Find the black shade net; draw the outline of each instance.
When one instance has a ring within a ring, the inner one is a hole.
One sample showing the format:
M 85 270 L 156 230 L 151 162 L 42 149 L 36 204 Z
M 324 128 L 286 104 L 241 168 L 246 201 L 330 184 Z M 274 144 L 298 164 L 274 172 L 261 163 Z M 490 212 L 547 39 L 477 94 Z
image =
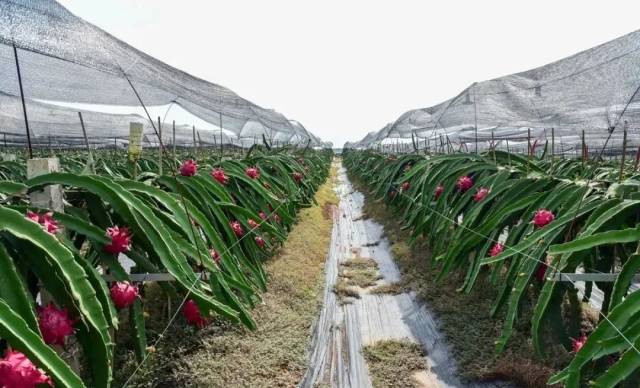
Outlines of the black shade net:
M 142 52 L 74 15 L 54 0 L 1 0 L 0 6 L 0 133 L 16 144 L 24 144 L 26 139 L 15 54 L 18 56 L 30 127 L 35 143 L 52 137 L 68 143 L 83 139 L 77 112 L 82 110 L 89 138 L 97 145 L 127 140 L 130 121 L 144 122 L 148 141 L 152 141 L 157 129 L 156 116 L 149 119 L 142 109 L 136 109 L 135 114 L 116 114 L 91 107 L 167 107 L 176 106 L 208 124 L 208 128 L 197 128 L 200 138 L 212 143 L 220 142 L 244 145 L 262 140 L 263 134 L 268 140 L 284 143 L 322 145 L 320 139 L 309 132 L 300 124 L 271 109 L 266 109 L 244 99 L 225 87 L 202 80 L 170 66 Z M 186 144 L 193 141 L 192 123 L 180 122 L 176 130 L 176 140 Z M 68 104 L 85 104 L 82 109 Z M 163 127 L 174 125 L 163 121 Z
M 586 145 L 596 148 L 606 143 L 611 147 L 621 149 L 624 126 L 628 131 L 628 146 L 632 148 L 640 145 L 640 36 L 640 30 L 550 64 L 527 71 L 487 81 L 474 83 L 455 97 L 433 107 L 409 111 L 379 131 L 370 133 L 360 141 L 345 146 L 363 148 L 411 139 L 421 147 L 440 144 L 444 141 L 469 150 L 489 148 L 493 143 L 503 147 L 509 139 L 513 149 L 526 148 L 529 134 L 532 142 L 550 142 L 553 127 L 556 152 L 573 152 L 581 147 L 583 132 Z

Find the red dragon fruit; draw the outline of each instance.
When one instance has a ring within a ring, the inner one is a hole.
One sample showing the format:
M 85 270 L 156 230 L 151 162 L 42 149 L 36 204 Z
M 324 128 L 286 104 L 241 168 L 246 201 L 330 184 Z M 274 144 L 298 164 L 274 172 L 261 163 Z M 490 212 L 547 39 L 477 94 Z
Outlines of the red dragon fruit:
M 546 263 L 540 263 L 534 275 L 537 280 L 541 282 L 544 282 L 546 273 L 548 267 Z
M 473 179 L 468 176 L 463 176 L 459 178 L 458 179 L 456 183 L 457 188 L 462 192 L 465 192 L 470 189 L 473 185 Z
M 246 176 L 247 176 L 252 179 L 258 179 L 260 176 L 260 172 L 258 168 L 256 167 L 247 167 L 245 171 Z
M 131 234 L 128 228 L 124 227 L 121 228 L 117 226 L 107 228 L 106 235 L 111 239 L 110 243 L 104 246 L 104 250 L 108 253 L 113 254 L 125 253 L 131 250 Z
M 533 219 L 533 223 L 536 227 L 541 228 L 547 225 L 552 222 L 555 218 L 555 215 L 550 211 L 546 209 L 541 209 L 537 211 L 536 212 Z
M 203 317 L 202 316 L 199 308 L 194 300 L 190 299 L 185 304 L 182 310 L 182 313 L 185 318 L 187 323 L 198 328 L 202 328 L 208 324 L 208 320 Z
M 52 234 L 56 233 L 59 229 L 59 227 L 58 222 L 53 219 L 53 214 L 52 212 L 48 212 L 41 216 L 41 223 L 47 232 L 51 233 Z
M 268 219 L 268 215 L 263 211 L 260 211 L 259 214 L 259 218 L 260 218 L 265 221 Z
M 444 190 L 444 187 L 440 184 L 436 187 L 435 191 L 434 196 L 436 200 L 441 196 Z
M 294 172 L 293 174 L 293 178 L 296 183 L 299 184 L 302 182 L 303 178 L 303 174 L 298 172 Z
M 215 263 L 219 265 L 221 260 L 219 253 L 214 249 L 210 249 L 209 252 L 212 259 L 213 259 Z
M 45 385 L 53 386 L 52 380 L 46 375 L 44 371 L 39 369 L 22 353 L 17 351 L 10 350 L 5 353 L 4 358 L 0 359 L 0 387 L 5 388 L 33 388 L 39 386 Z
M 110 292 L 111 298 L 115 305 L 118 309 L 122 309 L 131 306 L 139 296 L 139 291 L 137 287 L 132 285 L 127 282 L 117 282 L 111 287 Z
M 273 216 L 273 218 L 276 223 L 280 223 L 281 221 L 281 216 L 280 218 L 279 214 L 275 213 Z
M 40 215 L 37 213 L 31 211 L 27 211 L 27 213 L 25 217 L 37 223 L 40 223 Z
M 39 214 L 35 212 L 28 211 L 26 217 L 27 218 L 43 226 L 46 231 L 51 234 L 55 234 L 60 228 L 58 222 L 53 219 L 53 212 L 48 212 L 43 214 Z
M 489 189 L 485 187 L 480 187 L 482 188 L 479 188 L 473 198 L 474 201 L 479 202 L 483 200 L 490 192 L 490 190 Z
M 410 183 L 411 182 L 406 181 L 402 183 L 401 187 L 401 191 L 405 192 L 409 190 L 411 186 Z
M 232 221 L 231 223 L 230 221 L 230 226 L 234 233 L 237 237 L 241 237 L 244 235 L 244 231 L 242 225 L 237 221 Z
M 252 230 L 255 229 L 259 228 L 259 224 L 254 220 L 249 218 L 247 222 L 248 224 Z
M 53 303 L 51 303 L 44 308 L 40 307 L 38 309 L 38 324 L 45 343 L 53 345 L 64 345 L 66 337 L 74 333 L 74 321 L 69 318 L 67 309 L 57 309 Z
M 180 168 L 180 174 L 183 176 L 189 177 L 194 176 L 197 172 L 197 163 L 193 160 L 189 159 L 191 160 L 185 160 L 182 164 Z
M 258 236 L 254 237 L 254 240 L 259 247 L 261 248 L 265 246 L 265 241 L 261 236 Z
M 492 257 L 498 256 L 499 254 L 503 252 L 504 248 L 504 245 L 500 243 L 495 243 L 490 250 L 489 255 Z
M 215 180 L 224 185 L 228 184 L 229 180 L 229 179 L 225 174 L 224 170 L 221 168 L 215 168 L 211 173 L 211 175 Z
M 586 335 L 582 335 L 577 339 L 571 338 L 572 346 L 572 352 L 576 353 L 583 347 L 587 340 L 587 336 Z

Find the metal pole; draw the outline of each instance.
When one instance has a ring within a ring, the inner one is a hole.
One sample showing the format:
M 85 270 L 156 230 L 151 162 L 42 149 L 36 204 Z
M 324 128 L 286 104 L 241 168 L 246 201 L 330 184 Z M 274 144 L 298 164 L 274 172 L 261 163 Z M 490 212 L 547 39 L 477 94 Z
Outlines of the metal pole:
M 198 154 L 196 139 L 196 131 L 195 126 L 192 126 L 193 136 L 193 141 L 194 155 L 194 159 L 198 160 L 197 159 L 197 152 Z
M 219 118 L 220 136 L 220 150 L 221 154 L 220 157 L 222 161 L 222 159 L 224 154 L 223 137 L 222 117 L 222 116 L 221 112 L 219 112 Z M 221 103 L 222 105 L 222 101 L 221 99 Z
M 476 96 L 475 89 L 475 83 L 474 86 L 474 112 L 475 132 L 475 150 L 476 156 L 478 153 L 478 133 L 477 114 Z
M 587 157 L 586 152 L 585 133 L 585 132 L 583 129 L 581 135 L 582 154 L 582 168 L 584 169 L 586 157 Z
M 163 161 L 162 130 L 161 119 L 159 115 L 157 119 L 158 121 L 158 137 L 160 146 L 159 149 L 159 175 L 162 175 L 163 171 Z
M 551 128 L 551 138 L 552 136 L 551 143 L 551 171 L 553 171 L 554 164 L 555 148 L 555 133 L 554 128 Z
M 494 130 L 492 128 L 491 135 L 491 148 L 493 156 L 494 164 L 496 163 L 496 159 L 495 148 L 496 146 L 494 134 Z
M 86 148 L 88 153 L 88 158 L 90 166 L 91 173 L 95 173 L 94 161 L 93 160 L 92 153 L 90 147 L 86 130 L 82 114 L 81 112 L 78 112 L 78 114 L 82 130 Z
M 173 130 L 172 142 L 173 144 L 173 156 L 174 162 L 176 159 L 176 133 L 175 120 L 173 120 L 172 130 Z
M 622 181 L 624 173 L 625 161 L 627 145 L 627 133 L 628 123 L 625 119 L 623 130 L 623 143 L 621 160 L 619 176 L 619 181 Z
M 33 153 L 29 126 L 26 107 L 21 74 L 19 63 L 18 55 L 16 46 L 13 43 L 13 48 L 16 66 L 19 85 L 21 99 L 26 130 L 27 137 L 29 158 L 33 160 Z

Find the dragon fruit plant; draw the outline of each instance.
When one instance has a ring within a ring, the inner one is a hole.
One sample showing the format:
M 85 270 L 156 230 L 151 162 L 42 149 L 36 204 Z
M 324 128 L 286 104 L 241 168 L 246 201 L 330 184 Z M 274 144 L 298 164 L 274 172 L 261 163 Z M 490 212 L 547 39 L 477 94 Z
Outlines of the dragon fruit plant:
M 501 311 L 503 330 L 494 340 L 498 353 L 509 347 L 515 322 L 523 318 L 522 300 L 529 297 L 534 304 L 530 312 L 531 342 L 538 357 L 554 357 L 546 352 L 549 334 L 559 339 L 575 357 L 565 369 L 553 375 L 547 383 L 575 388 L 588 384 L 601 387 L 636 386 L 640 365 L 633 360 L 638 356 L 632 345 L 636 338 L 626 341 L 619 334 L 635 330 L 636 321 L 619 318 L 635 316 L 640 310 L 640 293 L 629 287 L 633 283 L 620 277 L 611 285 L 601 312 L 618 326 L 615 331 L 605 318 L 588 336 L 569 338 L 570 329 L 582 322 L 551 324 L 552 314 L 568 302 L 563 282 L 548 277 L 549 267 L 558 272 L 573 272 L 578 268 L 606 268 L 607 272 L 624 270 L 629 274 L 640 274 L 637 257 L 628 253 L 637 252 L 639 244 L 637 233 L 640 204 L 624 190 L 619 190 L 621 176 L 637 173 L 632 168 L 609 161 L 598 161 L 598 168 L 590 167 L 588 158 L 550 162 L 547 153 L 541 160 L 533 153 L 526 157 L 502 151 L 479 154 L 411 155 L 388 156 L 373 150 L 348 150 L 342 156 L 343 164 L 351 174 L 367 185 L 375 198 L 388 198 L 394 185 L 405 178 L 403 167 L 411 163 L 411 179 L 425 189 L 404 193 L 411 197 L 411 201 L 388 202 L 401 217 L 404 229 L 411 239 L 423 238 L 430 248 L 431 265 L 440 268 L 439 279 L 458 273 L 461 291 L 471 292 L 481 277 L 491 276 L 498 290 L 492 312 Z M 455 187 L 458 194 L 462 194 L 475 187 L 471 202 L 468 195 L 454 195 L 443 202 L 430 201 L 440 197 L 446 187 Z M 491 206 L 474 206 L 478 202 L 486 201 L 490 193 L 492 198 Z M 640 192 L 636 180 L 623 183 Z M 597 182 L 588 186 L 583 183 Z
M 171 275 L 171 289 L 190 293 L 190 299 L 181 312 L 188 324 L 201 328 L 214 318 L 256 329 L 256 323 L 251 316 L 251 304 L 267 286 L 262 260 L 255 260 L 255 254 L 266 256 L 270 251 L 260 252 L 270 244 L 282 244 L 300 208 L 312 204 L 315 192 L 328 176 L 331 154 L 310 149 L 305 152 L 304 173 L 299 177 L 290 172 L 300 156 L 298 151 L 273 153 L 260 150 L 235 158 L 228 153 L 223 160 L 205 149 L 198 151 L 198 163 L 184 151 L 163 163 L 170 175 L 159 175 L 158 163 L 144 157 L 135 163 L 96 148 L 94 154 L 106 163 L 96 164 L 95 174 L 82 173 L 88 161 L 85 153 L 59 155 L 63 172 L 42 175 L 26 180 L 26 168 L 0 169 L 0 304 L 0 333 L 21 333 L 16 338 L 0 335 L 9 348 L 0 357 L 0 388 L 41 386 L 78 387 L 86 386 L 109 387 L 114 378 L 114 346 L 131 347 L 140 362 L 150 350 L 144 326 L 148 315 L 138 288 L 130 280 L 119 255 L 125 255 L 136 264 L 131 272 Z M 53 184 L 64 188 L 64 209 L 49 210 L 36 207 L 25 193 L 35 192 Z M 89 362 L 82 365 L 86 383 L 55 351 L 70 344 Z M 46 291 L 54 302 L 39 307 L 38 293 Z M 133 341 L 123 343 L 113 337 L 126 330 Z M 208 179 L 197 172 L 203 166 L 211 171 Z M 237 240 L 248 234 L 253 239 L 238 245 Z M 260 236 L 244 232 L 259 227 Z M 122 319 L 125 309 L 130 319 Z M 230 294 L 223 297 L 216 289 Z M 209 276 L 213 271 L 224 276 Z

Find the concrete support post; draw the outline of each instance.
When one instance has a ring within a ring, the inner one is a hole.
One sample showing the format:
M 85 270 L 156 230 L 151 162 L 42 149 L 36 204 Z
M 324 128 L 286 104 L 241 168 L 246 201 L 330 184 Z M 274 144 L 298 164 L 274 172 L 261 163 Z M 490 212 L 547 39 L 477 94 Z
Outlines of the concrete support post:
M 63 212 L 64 208 L 63 203 L 63 191 L 61 185 L 49 185 L 38 191 L 30 193 L 30 201 L 32 205 L 40 208 L 49 209 L 58 212 Z M 60 171 L 58 158 L 43 158 L 41 159 L 29 159 L 27 162 L 27 178 L 32 178 L 52 172 L 56 172 Z

